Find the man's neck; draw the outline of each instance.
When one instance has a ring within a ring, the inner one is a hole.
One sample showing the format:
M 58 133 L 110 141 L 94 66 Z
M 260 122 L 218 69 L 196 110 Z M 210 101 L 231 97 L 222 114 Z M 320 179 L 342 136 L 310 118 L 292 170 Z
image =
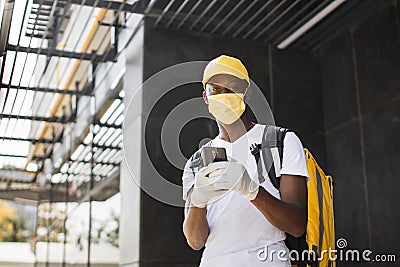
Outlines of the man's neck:
M 250 121 L 247 117 L 248 116 L 242 116 L 242 118 L 232 124 L 229 125 L 220 123 L 221 122 L 216 123 L 218 124 L 220 134 L 219 135 L 221 139 L 232 143 L 233 142 L 245 134 L 252 128 L 253 128 L 255 124 Z

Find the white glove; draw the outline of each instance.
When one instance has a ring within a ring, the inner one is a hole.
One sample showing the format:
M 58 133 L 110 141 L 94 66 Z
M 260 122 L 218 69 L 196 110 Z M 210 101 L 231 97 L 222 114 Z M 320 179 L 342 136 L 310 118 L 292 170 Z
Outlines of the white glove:
M 207 166 L 200 169 L 195 176 L 195 181 L 194 188 L 191 195 L 191 203 L 195 206 L 199 208 L 204 208 L 207 204 L 211 198 L 220 196 L 228 192 L 229 190 L 217 188 L 213 186 L 213 182 L 215 182 L 215 179 L 208 177 L 209 174 L 216 170 L 216 168 L 210 164 Z
M 231 190 L 241 195 L 245 198 L 249 200 L 253 200 L 257 196 L 259 189 L 259 181 L 251 179 L 245 167 L 241 163 L 234 161 L 225 161 L 223 162 L 219 162 L 211 163 L 216 170 L 209 174 L 209 176 L 214 182 L 213 184 L 215 188 L 223 189 L 227 190 Z

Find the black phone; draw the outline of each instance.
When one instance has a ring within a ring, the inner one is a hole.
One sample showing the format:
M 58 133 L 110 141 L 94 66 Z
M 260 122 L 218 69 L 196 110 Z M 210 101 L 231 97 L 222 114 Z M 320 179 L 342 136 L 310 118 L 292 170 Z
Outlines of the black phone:
M 203 166 L 207 166 L 211 163 L 214 162 L 223 161 L 227 161 L 227 157 L 225 148 L 205 146 L 201 148 L 201 156 L 202 164 Z

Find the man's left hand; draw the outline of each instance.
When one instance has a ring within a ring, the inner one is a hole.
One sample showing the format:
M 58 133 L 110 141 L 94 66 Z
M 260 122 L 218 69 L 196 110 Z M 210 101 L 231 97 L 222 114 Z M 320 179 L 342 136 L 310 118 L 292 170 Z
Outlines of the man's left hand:
M 213 184 L 215 188 L 222 189 L 226 189 L 231 190 L 241 195 L 249 200 L 253 200 L 257 196 L 259 189 L 259 184 L 258 180 L 253 180 L 249 175 L 245 167 L 241 163 L 234 161 L 225 161 L 221 162 L 210 163 L 216 166 L 216 170 L 209 174 L 210 178 L 215 181 Z

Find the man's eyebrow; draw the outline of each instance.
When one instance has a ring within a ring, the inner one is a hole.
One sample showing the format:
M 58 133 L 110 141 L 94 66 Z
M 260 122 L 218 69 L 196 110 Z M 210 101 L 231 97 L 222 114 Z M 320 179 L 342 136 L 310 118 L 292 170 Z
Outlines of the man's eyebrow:
M 230 81 L 232 82 L 227 82 L 223 84 L 221 83 L 217 83 L 209 82 L 208 84 L 212 85 L 213 86 L 218 86 L 226 88 L 235 88 L 241 86 L 240 84 L 234 81 Z

